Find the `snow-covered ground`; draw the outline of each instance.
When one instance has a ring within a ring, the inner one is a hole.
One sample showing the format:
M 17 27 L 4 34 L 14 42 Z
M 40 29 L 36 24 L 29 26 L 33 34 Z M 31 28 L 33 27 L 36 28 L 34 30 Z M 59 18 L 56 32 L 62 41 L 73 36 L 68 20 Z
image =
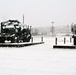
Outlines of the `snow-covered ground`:
M 76 75 L 76 49 L 53 49 L 53 46 L 55 42 L 54 40 L 56 39 L 53 37 L 44 37 L 44 41 L 45 43 L 43 44 L 31 46 L 19 48 L 10 48 L 6 47 L 2 48 L 1 46 L 0 50 L 0 75 Z M 38 37 L 36 38 L 35 36 L 35 39 L 38 39 Z

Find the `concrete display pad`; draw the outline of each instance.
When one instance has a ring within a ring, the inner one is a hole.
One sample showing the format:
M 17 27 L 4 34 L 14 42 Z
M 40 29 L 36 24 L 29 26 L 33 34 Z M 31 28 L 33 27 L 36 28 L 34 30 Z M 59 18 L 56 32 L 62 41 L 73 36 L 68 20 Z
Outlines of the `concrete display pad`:
M 53 45 L 53 48 L 59 48 L 70 49 L 76 49 L 76 45 Z
M 31 42 L 27 43 L 26 42 L 24 43 L 0 43 L 0 47 L 21 47 L 34 45 L 41 44 L 45 43 L 44 42 L 40 42 L 30 43 Z

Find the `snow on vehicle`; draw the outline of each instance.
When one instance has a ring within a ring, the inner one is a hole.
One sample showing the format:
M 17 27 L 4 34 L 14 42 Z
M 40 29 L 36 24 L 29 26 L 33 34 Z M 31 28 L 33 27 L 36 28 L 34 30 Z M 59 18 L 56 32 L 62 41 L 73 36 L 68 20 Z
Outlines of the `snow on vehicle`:
M 30 42 L 31 36 L 31 28 L 27 26 L 25 26 L 22 24 L 20 24 L 22 23 L 17 20 L 7 20 L 9 21 L 1 22 L 1 26 L 0 39 L 0 43 L 5 43 L 5 41 L 10 41 L 12 43 L 25 42 Z

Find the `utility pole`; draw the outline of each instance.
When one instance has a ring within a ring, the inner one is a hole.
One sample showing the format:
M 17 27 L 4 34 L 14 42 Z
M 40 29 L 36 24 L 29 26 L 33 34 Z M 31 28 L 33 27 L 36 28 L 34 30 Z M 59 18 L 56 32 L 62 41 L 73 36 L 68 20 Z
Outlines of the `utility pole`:
M 23 15 L 23 25 L 24 23 L 24 13 Z
M 69 35 L 69 25 L 67 25 L 67 35 Z
M 54 34 L 54 25 L 53 27 L 54 22 L 50 22 L 52 23 L 52 37 Z

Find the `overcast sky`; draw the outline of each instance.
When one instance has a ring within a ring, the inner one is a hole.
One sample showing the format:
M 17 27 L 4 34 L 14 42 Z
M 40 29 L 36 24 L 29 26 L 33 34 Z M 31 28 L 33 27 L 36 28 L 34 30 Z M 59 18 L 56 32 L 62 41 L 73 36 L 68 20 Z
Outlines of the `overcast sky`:
M 69 26 L 72 22 L 75 23 L 76 23 L 76 0 L 0 0 L 0 22 L 3 21 L 5 21 L 9 19 L 17 19 L 22 22 L 22 16 L 24 13 L 25 17 L 25 24 L 30 25 L 34 27 L 39 26 L 49 26 L 53 25 L 50 23 L 53 21 L 55 22 L 54 25 L 65 25 L 69 24 Z

